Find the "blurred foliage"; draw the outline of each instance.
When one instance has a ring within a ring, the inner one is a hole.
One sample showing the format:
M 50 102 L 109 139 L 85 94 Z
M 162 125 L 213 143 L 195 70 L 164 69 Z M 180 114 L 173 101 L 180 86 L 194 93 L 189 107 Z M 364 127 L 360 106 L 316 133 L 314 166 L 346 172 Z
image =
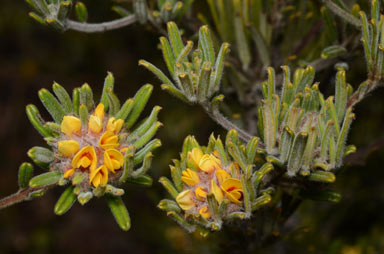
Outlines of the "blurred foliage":
M 106 71 L 112 71 L 119 85 L 115 92 L 124 96 L 132 94 L 147 82 L 157 82 L 145 70 L 137 65 L 139 59 L 148 59 L 157 66 L 163 66 L 161 52 L 157 50 L 158 34 L 149 26 L 135 25 L 105 34 L 85 34 L 74 32 L 59 33 L 34 23 L 27 15 L 28 7 L 23 1 L 4 0 L 0 12 L 0 83 L 2 90 L 0 97 L 0 154 L 1 168 L 0 197 L 14 192 L 17 185 L 17 169 L 20 162 L 27 160 L 26 150 L 33 145 L 43 145 L 43 141 L 30 126 L 23 107 L 29 103 L 38 104 L 37 91 L 42 87 L 49 88 L 54 80 L 65 85 L 68 91 L 86 81 L 95 87 L 95 96 L 99 96 Z M 152 188 L 128 187 L 124 199 L 133 218 L 130 232 L 123 232 L 116 226 L 103 201 L 97 200 L 88 205 L 89 210 L 76 204 L 66 216 L 58 217 L 52 211 L 59 194 L 58 190 L 51 191 L 44 198 L 14 206 L 0 212 L 0 248 L 2 253 L 82 253 L 86 252 L 108 253 L 245 253 L 241 248 L 233 249 L 237 233 L 226 230 L 203 238 L 196 234 L 189 234 L 154 207 L 166 194 L 157 180 L 161 175 L 169 176 L 168 166 L 171 158 L 176 158 L 185 136 L 193 133 L 199 142 L 205 142 L 212 131 L 224 137 L 224 131 L 213 123 L 200 108 L 185 105 L 155 87 L 148 110 L 156 104 L 164 107 L 159 119 L 166 125 L 159 132 L 158 138 L 164 142 L 161 151 L 156 151 L 151 173 L 155 181 Z M 357 117 L 351 129 L 350 142 L 358 146 L 358 153 L 346 159 L 354 166 L 345 166 L 333 188 L 344 195 L 339 204 L 305 201 L 297 212 L 290 218 L 281 234 L 284 238 L 271 247 L 264 249 L 263 253 L 384 253 L 384 186 L 382 182 L 384 175 L 382 168 L 384 161 L 383 138 L 384 91 L 379 89 L 355 108 Z M 350 70 L 347 74 L 347 80 L 353 80 L 356 85 L 367 78 L 362 48 L 358 47 L 347 58 Z M 108 20 L 118 17 L 112 12 L 106 12 L 110 7 L 110 2 L 98 0 L 89 6 L 89 19 Z M 331 67 L 315 76 L 323 84 L 330 84 L 336 73 Z M 203 0 L 195 8 L 204 11 L 209 10 Z M 360 0 L 361 9 L 368 10 L 368 1 Z M 332 91 L 333 87 L 321 87 L 325 92 Z M 356 1 L 346 1 L 350 7 Z M 313 1 L 317 7 L 320 1 Z M 348 30 L 341 31 L 348 36 Z M 284 237 L 289 231 L 294 233 Z M 297 28 L 296 33 L 304 32 Z M 313 40 L 318 39 L 315 32 Z M 231 109 L 236 113 L 238 108 Z M 294 3 L 301 1 L 288 1 Z

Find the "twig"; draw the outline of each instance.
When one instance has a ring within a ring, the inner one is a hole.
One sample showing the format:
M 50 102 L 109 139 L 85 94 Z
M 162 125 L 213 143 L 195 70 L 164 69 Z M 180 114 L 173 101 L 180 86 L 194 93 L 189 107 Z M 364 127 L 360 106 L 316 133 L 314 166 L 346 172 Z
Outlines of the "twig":
M 69 29 L 87 33 L 91 33 L 102 32 L 110 30 L 118 29 L 132 24 L 136 22 L 137 20 L 136 16 L 133 14 L 126 17 L 116 20 L 107 22 L 99 23 L 83 23 L 71 20 L 67 20 L 66 23 L 66 28 Z
M 46 190 L 56 185 L 54 184 L 45 186 L 42 187 L 30 188 L 19 190 L 19 191 L 0 200 L 0 210 L 15 204 L 25 201 L 29 200 L 31 198 L 30 195 L 31 193 L 42 190 Z
M 334 3 L 330 0 L 323 0 L 323 1 L 327 8 L 335 14 L 340 17 L 347 22 L 359 28 L 361 27 L 361 23 L 360 20 L 355 17 L 354 16 L 338 6 L 338 5 Z
M 217 123 L 227 130 L 235 129 L 238 133 L 239 137 L 245 142 L 249 142 L 250 140 L 253 136 L 232 122 L 227 118 L 221 114 L 218 110 L 213 110 L 210 106 L 206 105 L 202 105 L 205 110 L 210 117 Z

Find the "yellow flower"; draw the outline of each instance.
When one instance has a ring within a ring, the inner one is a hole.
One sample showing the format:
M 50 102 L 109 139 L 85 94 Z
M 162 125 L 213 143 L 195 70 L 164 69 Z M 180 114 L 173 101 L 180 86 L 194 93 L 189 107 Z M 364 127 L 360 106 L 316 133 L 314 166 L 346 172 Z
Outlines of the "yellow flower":
M 103 120 L 104 118 L 105 112 L 104 108 L 105 110 L 104 104 L 100 103 L 96 108 L 94 112 L 94 115 L 98 117 Z
M 216 156 L 206 154 L 204 155 L 203 155 L 199 163 L 199 169 L 207 173 L 211 173 L 216 169 L 221 169 L 220 163 L 221 164 L 220 160 L 215 157 Z
M 213 179 L 212 181 L 211 179 L 211 191 L 213 194 L 215 198 L 218 202 L 220 204 L 224 198 L 223 193 L 223 192 L 220 188 Z
M 99 146 L 105 150 L 112 149 L 113 149 L 119 146 L 118 140 L 118 136 L 116 135 L 114 135 L 114 133 L 110 131 L 107 131 L 100 137 L 99 142 Z
M 241 201 L 243 196 L 243 192 L 242 185 L 239 179 L 229 178 L 222 183 L 221 188 L 230 201 L 237 204 L 241 204 Z
M 194 193 L 190 190 L 186 190 L 182 192 L 177 195 L 176 200 L 179 206 L 184 210 L 189 210 L 196 206 L 194 201 L 193 200 Z
M 88 126 L 89 130 L 94 133 L 97 134 L 101 132 L 103 128 L 104 111 L 104 106 L 103 104 L 99 104 L 96 108 L 94 114 L 90 116 Z
M 181 180 L 186 184 L 189 186 L 193 186 L 199 183 L 200 180 L 198 174 L 194 171 L 190 169 L 185 169 L 187 170 L 182 171 L 182 175 Z
M 59 141 L 58 144 L 58 150 L 60 154 L 66 157 L 70 157 L 74 154 L 78 152 L 79 148 L 79 144 L 77 141 L 73 140 L 65 140 L 63 141 Z
M 72 137 L 72 133 L 75 133 L 79 134 L 81 129 L 81 122 L 79 118 L 72 116 L 64 116 L 61 125 L 61 132 L 65 133 L 68 136 Z
M 202 153 L 201 149 L 197 148 L 193 148 L 191 152 L 188 152 L 188 159 L 194 164 L 196 168 L 199 168 L 199 164 L 201 159 L 203 156 L 203 151 Z
M 210 213 L 207 206 L 202 207 L 199 211 L 199 213 L 203 218 L 208 219 L 211 217 Z
M 226 180 L 232 177 L 231 176 L 227 171 L 226 171 L 222 169 L 216 171 L 216 175 L 219 185 L 220 185 Z
M 196 198 L 200 201 L 204 201 L 206 200 L 207 192 L 205 189 L 206 188 L 201 187 L 197 187 L 195 191 Z
M 72 161 L 72 167 L 75 168 L 90 168 L 90 170 L 95 170 L 96 168 L 97 162 L 97 158 L 95 150 L 93 146 L 85 146 L 76 154 Z
M 119 169 L 123 166 L 124 162 L 124 157 L 118 150 L 114 149 L 109 149 L 104 152 L 104 165 L 113 173 L 115 173 L 115 170 Z
M 68 178 L 72 176 L 75 172 L 75 168 L 70 168 L 72 169 L 67 169 L 64 174 L 64 178 Z
M 108 180 L 108 170 L 106 166 L 104 165 L 103 165 L 98 168 L 94 170 L 91 170 L 89 176 L 89 183 L 93 185 L 94 187 L 98 187 L 99 185 L 104 186 L 107 184 Z
M 120 132 L 121 128 L 123 127 L 124 121 L 121 119 L 117 119 L 117 120 L 113 117 L 111 117 L 108 121 L 107 126 L 107 130 L 112 132 L 116 134 Z

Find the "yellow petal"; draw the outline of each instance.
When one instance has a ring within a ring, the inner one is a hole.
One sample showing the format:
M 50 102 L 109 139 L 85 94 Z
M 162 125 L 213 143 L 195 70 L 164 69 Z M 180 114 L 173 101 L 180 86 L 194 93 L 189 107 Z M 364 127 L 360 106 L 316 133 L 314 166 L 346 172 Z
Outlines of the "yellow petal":
M 72 116 L 64 116 L 61 125 L 61 132 L 65 133 L 66 135 L 71 137 L 72 135 L 72 133 L 80 133 L 81 127 L 81 122 L 79 118 Z
M 201 149 L 197 148 L 193 148 L 191 152 L 188 153 L 188 159 L 192 161 L 194 164 L 197 169 L 199 165 L 199 163 L 200 161 L 203 156 L 203 151 L 202 153 Z
M 91 115 L 89 119 L 88 126 L 89 130 L 95 134 L 99 134 L 102 131 L 103 127 L 103 122 L 101 118 L 99 116 Z
M 207 206 L 202 207 L 199 211 L 199 213 L 203 218 L 208 219 L 211 217 L 210 213 Z
M 216 175 L 219 185 L 220 185 L 226 180 L 232 177 L 231 176 L 229 173 L 222 169 L 220 169 L 216 171 Z
M 211 191 L 213 194 L 215 198 L 218 202 L 220 204 L 224 198 L 222 190 L 218 186 L 214 180 L 211 180 Z
M 242 203 L 241 199 L 242 197 L 242 193 L 238 192 L 225 192 L 225 194 L 231 202 L 238 204 L 241 204 Z
M 222 186 L 222 189 L 227 191 L 232 190 L 238 189 L 242 190 L 242 185 L 240 180 L 234 178 L 230 178 L 228 179 L 222 183 L 221 188 Z
M 182 171 L 182 175 L 181 180 L 186 184 L 189 186 L 193 186 L 199 183 L 200 180 L 198 174 L 194 171 L 190 169 L 185 169 L 187 170 Z
M 102 178 L 101 174 L 98 174 L 93 178 L 92 183 L 94 187 L 98 187 L 100 185 L 101 179 Z
M 206 199 L 207 194 L 206 190 L 202 187 L 197 187 L 195 191 L 196 198 L 200 201 L 205 201 Z
M 215 156 L 206 154 L 204 154 L 199 163 L 199 168 L 203 171 L 207 173 L 211 173 L 216 169 L 221 169 L 220 162 Z
M 177 195 L 176 200 L 179 206 L 184 210 L 189 210 L 195 207 L 195 203 L 193 200 L 193 192 L 190 190 L 186 190 L 182 192 Z
M 59 141 L 58 144 L 58 150 L 60 154 L 67 157 L 71 157 L 74 154 L 78 152 L 79 148 L 79 144 L 77 141 L 71 140 L 65 140 L 63 141 Z
M 107 126 L 107 130 L 112 132 L 116 134 L 120 132 L 121 128 L 123 127 L 124 121 L 121 119 L 117 119 L 117 120 L 113 117 L 111 117 L 108 121 Z
M 78 168 L 82 167 L 84 168 L 88 168 L 90 166 L 91 162 L 91 161 L 88 157 L 84 156 L 85 157 L 80 158 L 76 166 Z
M 243 195 L 243 191 L 241 183 L 241 181 L 237 179 L 231 178 L 223 182 L 223 183 L 221 186 L 225 194 L 231 202 L 239 204 L 243 203 L 242 202 L 241 200 Z
M 75 172 L 75 169 L 74 168 L 66 170 L 64 174 L 64 178 L 68 178 L 72 176 Z
M 117 147 L 121 144 L 118 143 L 118 138 L 114 133 L 110 131 L 106 131 L 100 138 L 98 144 L 99 142 L 99 146 L 105 150 L 112 149 Z
M 90 167 L 91 170 L 96 169 L 97 162 L 97 158 L 95 150 L 93 146 L 85 146 L 76 154 L 72 161 L 72 166 L 73 168 L 77 168 L 81 166 L 89 164 L 89 165 L 85 167 Z M 85 158 L 87 159 L 82 159 Z
M 102 120 L 104 119 L 105 112 L 104 108 L 104 104 L 99 103 L 94 112 L 94 115 L 98 117 Z
M 108 169 L 114 173 L 115 173 L 115 170 L 119 169 L 123 166 L 124 162 L 124 157 L 118 150 L 114 149 L 110 149 L 104 152 L 104 164 Z
M 108 172 L 107 168 L 103 165 L 93 171 L 92 169 L 89 175 L 89 181 L 94 187 L 98 187 L 99 185 L 104 186 L 107 184 L 108 180 Z

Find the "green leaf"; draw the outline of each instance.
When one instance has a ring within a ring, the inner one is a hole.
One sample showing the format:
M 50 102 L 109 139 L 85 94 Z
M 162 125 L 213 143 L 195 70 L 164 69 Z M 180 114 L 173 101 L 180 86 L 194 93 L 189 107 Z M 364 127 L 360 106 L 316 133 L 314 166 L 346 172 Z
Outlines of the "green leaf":
M 47 137 L 51 137 L 52 135 L 52 133 L 49 128 L 44 125 L 44 121 L 43 121 L 37 108 L 37 107 L 31 104 L 30 104 L 26 106 L 26 113 L 30 121 L 35 128 L 42 136 Z
M 72 206 L 76 200 L 76 196 L 73 192 L 74 188 L 73 186 L 70 186 L 66 188 L 66 189 L 62 194 L 56 203 L 54 209 L 55 214 L 60 215 L 62 215 L 68 211 Z
M 213 64 L 215 61 L 215 53 L 213 43 L 208 26 L 202 26 L 199 31 L 199 47 L 203 48 L 202 49 L 203 57 L 203 61 L 207 61 L 211 63 L 213 66 Z
M 107 94 L 109 91 L 113 91 L 114 85 L 114 77 L 112 73 L 110 72 L 108 72 L 106 79 L 105 77 L 104 85 L 101 98 L 100 103 L 104 105 L 105 109 L 106 112 L 107 110 L 109 105 L 108 104 L 108 99 Z
M 71 99 L 69 95 L 63 87 L 58 84 L 59 83 L 54 82 L 52 88 L 55 94 L 59 100 L 66 114 L 69 114 L 73 112 L 73 108 Z
M 136 165 L 140 163 L 144 158 L 147 153 L 151 152 L 157 148 L 161 146 L 161 142 L 159 139 L 155 139 L 153 140 L 147 144 L 139 151 L 135 154 L 134 159 L 134 164 Z
M 58 172 L 48 172 L 36 176 L 32 178 L 29 182 L 29 186 L 32 188 L 55 184 L 62 178 L 62 173 Z
M 154 75 L 164 83 L 169 86 L 175 88 L 175 86 L 162 71 L 152 64 L 144 60 L 140 60 L 139 63 L 139 65 L 143 66 L 153 73 Z
M 123 105 L 119 111 L 115 116 L 116 119 L 121 119 L 125 121 L 126 117 L 127 118 L 133 107 L 134 103 L 133 99 L 128 99 Z
M 177 26 L 174 22 L 169 22 L 167 23 L 168 35 L 172 49 L 176 58 L 177 58 L 183 49 L 184 47 L 180 33 L 180 32 Z
M 302 165 L 302 159 L 307 141 L 308 137 L 308 133 L 304 132 L 299 132 L 296 136 L 293 143 L 289 157 L 288 162 L 287 169 L 289 177 L 290 176 L 294 176 L 300 169 Z
M 52 151 L 46 148 L 37 146 L 30 149 L 27 154 L 35 163 L 43 168 L 49 169 L 49 165 L 55 160 L 54 155 Z
M 175 201 L 167 199 L 164 199 L 160 201 L 158 205 L 158 208 L 164 211 L 172 211 L 177 213 L 181 212 L 181 210 L 177 203 Z
M 132 174 L 134 166 L 134 160 L 133 160 L 135 153 L 135 147 L 133 146 L 128 146 L 128 148 L 124 156 L 124 159 L 123 172 L 119 180 L 119 183 L 124 183 Z
M 314 171 L 309 175 L 309 180 L 319 182 L 329 183 L 333 183 L 336 179 L 335 175 L 331 172 L 327 172 L 318 170 Z
M 168 40 L 164 37 L 160 37 L 160 42 L 164 60 L 171 75 L 173 77 L 175 73 L 174 69 L 175 61 L 175 57 L 173 53 L 170 45 Z
M 87 21 L 88 17 L 88 12 L 86 7 L 83 2 L 78 1 L 75 5 L 75 12 L 78 20 L 83 23 Z
M 136 178 L 128 178 L 127 181 L 128 183 L 132 183 L 144 186 L 148 186 L 148 187 L 152 186 L 153 182 L 153 180 L 150 176 L 146 175 L 142 175 Z
M 60 124 L 65 114 L 65 113 L 62 107 L 55 97 L 46 89 L 41 89 L 38 93 L 40 99 L 43 104 L 54 120 L 56 122 Z
M 129 230 L 131 225 L 130 218 L 128 211 L 126 207 L 121 198 L 122 197 L 111 196 L 113 195 L 107 195 L 106 198 L 107 202 L 116 221 L 122 230 L 127 231 Z
M 334 46 L 330 46 L 324 49 L 323 50 L 321 54 L 321 58 L 325 59 L 329 59 L 338 57 L 343 55 L 347 53 L 347 51 L 345 48 L 345 47 L 338 45 L 332 45 Z
M 220 48 L 214 67 L 214 73 L 211 77 L 209 86 L 209 90 L 208 97 L 210 97 L 216 92 L 219 90 L 220 85 L 224 70 L 225 64 L 225 58 L 230 51 L 229 46 L 231 46 L 227 43 L 223 43 Z
M 33 174 L 33 169 L 34 169 L 32 164 L 25 162 L 20 165 L 18 173 L 18 182 L 19 186 L 21 189 L 26 188 L 28 187 L 30 179 L 32 178 Z
M 176 197 L 177 197 L 179 193 L 176 189 L 172 183 L 168 178 L 164 177 L 160 177 L 159 181 L 164 187 L 172 197 L 176 199 Z
M 73 91 L 72 97 L 73 103 L 73 112 L 77 115 L 79 115 L 80 99 L 80 90 L 81 92 L 80 88 L 75 88 Z
M 125 127 L 126 128 L 128 129 L 133 126 L 133 125 L 136 121 L 140 115 L 148 101 L 153 89 L 153 86 L 149 84 L 146 84 L 136 93 L 133 99 L 133 107 L 126 120 Z

